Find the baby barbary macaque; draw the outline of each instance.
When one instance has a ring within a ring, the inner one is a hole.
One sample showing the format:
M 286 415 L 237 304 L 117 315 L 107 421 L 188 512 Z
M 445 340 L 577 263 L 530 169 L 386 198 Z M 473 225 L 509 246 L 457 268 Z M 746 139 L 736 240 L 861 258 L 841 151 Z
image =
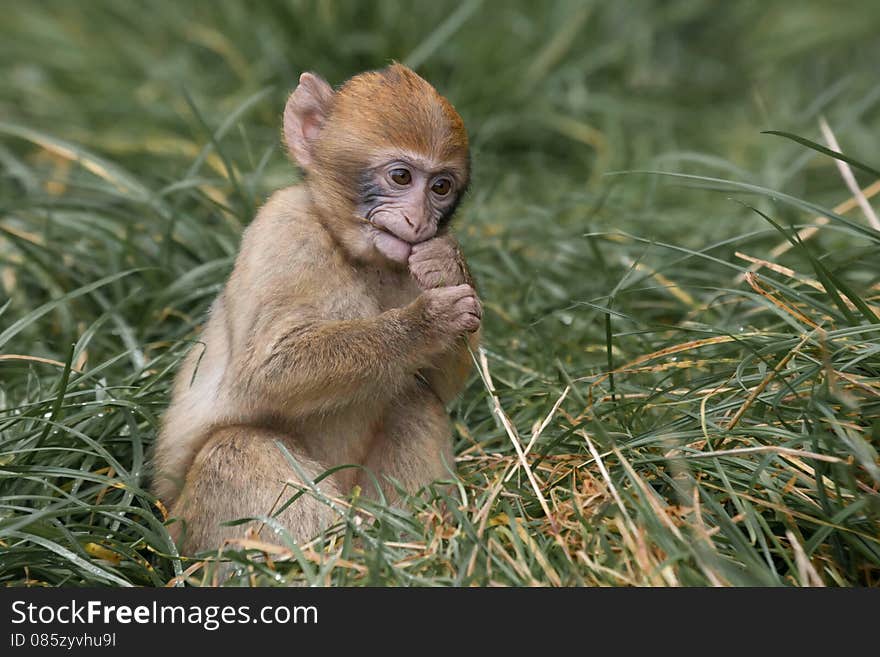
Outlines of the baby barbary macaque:
M 201 336 L 179 371 L 154 454 L 154 493 L 172 512 L 184 553 L 216 549 L 227 539 L 244 536 L 250 523 L 224 527 L 221 523 L 240 518 L 273 516 L 305 482 L 298 471 L 313 481 L 332 467 L 355 463 L 321 480 L 317 488 L 329 498 L 344 498 L 357 484 L 365 495 L 377 495 L 372 474 L 380 481 L 387 499 L 395 500 L 396 481 L 409 493 L 448 475 L 453 465 L 450 422 L 444 406 L 460 391 L 472 365 L 468 346 L 477 346 L 482 311 L 467 266 L 447 227 L 469 181 L 468 138 L 461 118 L 450 103 L 414 71 L 396 63 L 382 70 L 356 75 L 336 91 L 317 75 L 305 72 L 287 102 L 283 118 L 283 140 L 293 160 L 305 171 L 305 182 L 273 193 L 244 234 L 234 270 L 214 304 Z M 296 540 L 309 540 L 334 520 L 333 510 L 308 492 L 275 516 Z M 294 468 L 277 445 L 283 444 L 300 467 Z

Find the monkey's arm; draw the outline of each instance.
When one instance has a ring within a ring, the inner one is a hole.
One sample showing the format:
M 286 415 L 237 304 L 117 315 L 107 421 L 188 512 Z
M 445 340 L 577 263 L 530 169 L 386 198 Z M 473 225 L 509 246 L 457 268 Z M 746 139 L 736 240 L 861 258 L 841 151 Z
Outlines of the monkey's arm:
M 411 273 L 422 289 L 440 288 L 444 286 L 464 284 L 474 287 L 474 281 L 457 241 L 453 236 L 447 233 L 415 247 L 409 262 Z M 479 345 L 480 330 L 458 340 L 448 349 L 432 360 L 430 366 L 423 369 L 420 373 L 444 404 L 450 402 L 462 389 L 470 373 L 473 364 L 471 352 L 475 353 Z
M 279 317 L 269 311 L 255 323 L 251 338 L 236 360 L 237 385 L 244 397 L 268 410 L 282 408 L 293 402 L 301 412 L 321 411 L 363 400 L 376 401 L 390 397 L 422 368 L 428 366 L 439 354 L 448 350 L 458 337 L 477 328 L 479 307 L 470 287 L 459 286 L 427 291 L 406 307 L 387 311 L 377 316 L 350 320 L 328 320 L 310 319 L 299 312 Z
M 294 401 L 299 409 L 310 411 L 330 408 L 374 396 L 385 397 L 394 393 L 405 374 L 415 371 L 427 361 L 427 354 L 414 308 L 392 310 L 375 317 L 353 320 L 321 320 L 311 321 L 296 317 L 267 321 L 268 325 L 255 333 L 253 341 L 254 348 L 246 350 L 236 366 L 243 391 L 248 398 L 257 400 L 268 408 L 281 408 Z

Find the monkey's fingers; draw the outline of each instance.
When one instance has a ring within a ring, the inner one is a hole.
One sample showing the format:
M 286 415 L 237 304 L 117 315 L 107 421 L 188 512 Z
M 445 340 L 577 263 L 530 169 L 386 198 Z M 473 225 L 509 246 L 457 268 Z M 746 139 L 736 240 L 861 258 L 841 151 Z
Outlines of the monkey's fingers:
M 474 332 L 480 327 L 482 314 L 482 308 L 478 299 L 474 296 L 468 296 L 459 300 L 454 307 L 456 328 L 468 332 Z
M 482 306 L 479 300 L 474 296 L 470 296 L 462 298 L 458 301 L 455 307 L 457 311 L 471 314 L 478 318 L 482 318 Z
M 426 289 L 442 287 L 448 285 L 448 278 L 445 271 L 438 269 L 425 270 L 419 269 L 416 271 L 412 271 L 413 276 L 421 288 Z
M 435 258 L 442 260 L 454 260 L 457 256 L 457 250 L 455 244 L 445 237 L 436 237 L 414 245 L 411 252 L 410 259 L 415 261 L 424 260 Z
M 479 318 L 472 314 L 466 314 L 461 317 L 461 323 L 462 329 L 466 332 L 471 333 L 475 332 L 480 328 L 481 322 Z
M 464 284 L 457 285 L 443 288 L 433 291 L 436 294 L 442 297 L 448 297 L 450 301 L 455 302 L 463 298 L 472 297 L 476 298 L 476 292 L 470 285 Z

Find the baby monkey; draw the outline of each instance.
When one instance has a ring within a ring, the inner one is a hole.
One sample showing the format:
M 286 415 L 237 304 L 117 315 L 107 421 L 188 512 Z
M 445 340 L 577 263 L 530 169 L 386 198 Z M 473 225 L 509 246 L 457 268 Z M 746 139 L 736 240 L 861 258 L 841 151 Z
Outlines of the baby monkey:
M 451 104 L 414 71 L 396 63 L 382 70 L 356 75 L 336 91 L 319 76 L 305 72 L 287 102 L 283 118 L 283 140 L 292 159 L 305 171 L 305 182 L 273 193 L 244 233 L 233 272 L 213 305 L 199 343 L 183 361 L 154 453 L 154 492 L 184 525 L 176 531 L 185 554 L 219 548 L 226 539 L 243 537 L 251 523 L 223 527 L 226 520 L 273 515 L 298 542 L 311 539 L 335 520 L 331 509 L 308 492 L 278 513 L 295 492 L 335 466 L 354 464 L 363 468 L 342 468 L 316 484 L 323 495 L 339 499 L 359 485 L 366 495 L 378 496 L 374 482 L 377 478 L 387 499 L 395 500 L 396 484 L 411 493 L 448 474 L 453 466 L 450 422 L 444 406 L 461 390 L 472 364 L 468 348 L 477 346 L 482 312 L 465 260 L 447 227 L 469 181 L 468 138 L 461 118 Z M 277 444 L 282 444 L 298 465 L 294 468 Z

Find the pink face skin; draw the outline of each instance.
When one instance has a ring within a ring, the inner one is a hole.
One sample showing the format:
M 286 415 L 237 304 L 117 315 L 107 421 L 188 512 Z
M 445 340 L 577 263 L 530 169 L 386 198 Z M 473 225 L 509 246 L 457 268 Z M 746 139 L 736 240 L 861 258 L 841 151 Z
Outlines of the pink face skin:
M 423 162 L 416 163 L 412 157 L 395 159 L 367 172 L 361 187 L 361 200 L 357 207 L 358 214 L 370 223 L 366 228 L 375 247 L 384 257 L 398 264 L 406 264 L 410 255 L 412 245 L 430 239 L 436 234 L 439 227 L 454 209 L 458 195 L 458 186 L 452 174 L 440 169 L 432 169 Z

